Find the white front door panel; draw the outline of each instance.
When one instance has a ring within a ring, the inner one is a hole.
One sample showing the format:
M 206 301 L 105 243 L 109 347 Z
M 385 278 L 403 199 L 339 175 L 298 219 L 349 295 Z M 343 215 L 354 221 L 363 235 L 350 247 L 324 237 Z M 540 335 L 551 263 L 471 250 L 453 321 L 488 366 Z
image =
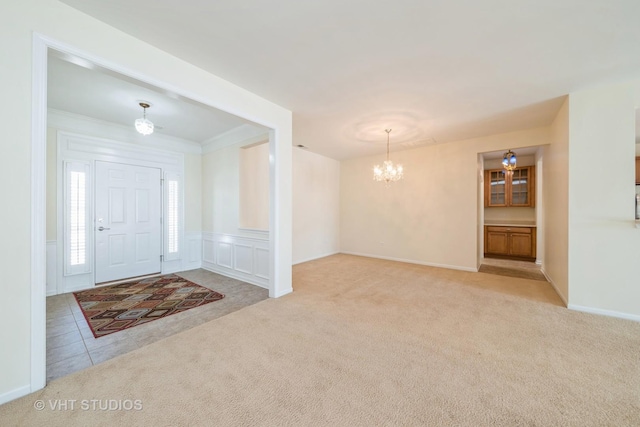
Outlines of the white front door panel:
M 96 283 L 105 282 L 161 272 L 162 233 L 161 220 L 161 169 L 106 162 L 96 161 L 95 222 L 96 262 Z

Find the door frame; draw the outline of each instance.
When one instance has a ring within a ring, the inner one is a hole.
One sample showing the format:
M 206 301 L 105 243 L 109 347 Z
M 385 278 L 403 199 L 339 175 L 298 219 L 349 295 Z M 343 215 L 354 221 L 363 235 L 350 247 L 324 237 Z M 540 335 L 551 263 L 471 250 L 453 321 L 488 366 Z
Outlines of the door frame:
M 198 80 L 208 84 L 205 96 L 189 90 L 178 83 L 172 84 L 161 80 L 141 71 L 136 71 L 40 33 L 34 32 L 32 42 L 31 131 L 31 194 L 30 261 L 31 269 L 30 292 L 30 392 L 45 388 L 46 382 L 46 144 L 47 122 L 47 66 L 49 49 L 73 56 L 177 95 L 235 115 L 269 128 L 270 174 L 270 231 L 269 236 L 270 260 L 269 297 L 276 298 L 292 292 L 292 187 L 291 183 L 292 165 L 292 113 L 289 111 L 210 74 Z M 188 75 L 194 70 L 186 63 L 181 70 Z M 219 90 L 220 96 L 214 96 L 211 88 Z
M 167 151 L 146 147 L 142 147 L 105 138 L 94 137 L 72 132 L 59 130 L 57 134 L 57 237 L 56 241 L 58 257 L 56 263 L 56 290 L 58 294 L 90 288 L 95 285 L 95 243 L 93 235 L 88 239 L 87 252 L 92 254 L 88 273 L 65 276 L 64 253 L 64 185 L 64 163 L 70 161 L 86 163 L 89 167 L 92 184 L 88 200 L 90 207 L 91 230 L 93 230 L 95 202 L 94 192 L 95 162 L 102 161 L 161 169 L 161 179 L 166 179 L 166 175 L 184 177 L 184 153 Z M 180 198 L 179 203 L 179 242 L 185 242 L 184 227 L 184 180 L 180 178 L 179 185 Z M 161 264 L 163 274 L 180 271 L 181 257 L 165 257 Z M 167 255 L 166 228 L 167 224 L 163 221 L 161 254 Z M 162 217 L 166 218 L 167 202 L 165 195 L 166 188 L 161 188 Z

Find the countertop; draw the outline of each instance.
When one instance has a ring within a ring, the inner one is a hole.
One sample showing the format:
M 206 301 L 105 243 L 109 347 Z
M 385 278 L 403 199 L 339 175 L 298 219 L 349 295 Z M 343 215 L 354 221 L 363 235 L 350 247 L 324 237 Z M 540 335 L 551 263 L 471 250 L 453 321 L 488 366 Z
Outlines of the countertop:
M 485 220 L 484 225 L 487 226 L 495 226 L 516 227 L 536 227 L 535 221 L 515 220 Z

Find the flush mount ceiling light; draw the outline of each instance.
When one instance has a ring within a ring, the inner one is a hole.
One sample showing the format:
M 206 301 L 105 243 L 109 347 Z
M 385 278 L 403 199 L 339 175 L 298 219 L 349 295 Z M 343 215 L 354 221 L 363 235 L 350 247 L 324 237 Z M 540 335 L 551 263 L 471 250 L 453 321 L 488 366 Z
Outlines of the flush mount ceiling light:
M 389 135 L 392 129 L 384 129 L 387 134 L 387 152 L 386 159 L 382 166 L 378 165 L 374 166 L 373 171 L 373 179 L 378 182 L 385 182 L 386 184 L 397 181 L 403 178 L 403 169 L 402 165 L 398 164 L 394 166 L 393 162 L 389 160 Z
M 504 169 L 509 172 L 513 171 L 516 167 L 516 161 L 517 161 L 515 153 L 513 153 L 510 149 L 508 152 L 504 153 L 502 164 Z
M 140 102 L 139 104 L 143 109 L 143 118 L 139 118 L 135 120 L 135 127 L 138 132 L 143 135 L 149 135 L 153 133 L 154 129 L 154 124 L 146 118 L 146 108 L 150 108 L 150 104 L 145 102 Z

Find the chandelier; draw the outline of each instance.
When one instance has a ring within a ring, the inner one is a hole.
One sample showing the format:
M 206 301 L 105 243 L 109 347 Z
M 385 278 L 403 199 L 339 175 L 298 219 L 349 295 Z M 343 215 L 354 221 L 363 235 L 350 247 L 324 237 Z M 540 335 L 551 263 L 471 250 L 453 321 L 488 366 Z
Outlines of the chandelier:
M 149 135 L 153 133 L 154 129 L 154 124 L 146 118 L 146 108 L 150 108 L 150 104 L 145 102 L 140 102 L 139 104 L 143 109 L 143 118 L 139 118 L 135 120 L 135 127 L 138 132 L 143 135 Z
M 392 129 L 384 129 L 387 134 L 387 148 L 386 159 L 382 166 L 376 164 L 373 169 L 373 179 L 378 182 L 382 182 L 383 180 L 386 184 L 397 181 L 403 178 L 403 169 L 402 165 L 398 164 L 394 166 L 393 162 L 389 160 L 389 135 Z
M 508 152 L 504 153 L 502 164 L 504 169 L 509 172 L 513 171 L 516 167 L 516 161 L 517 161 L 515 153 L 513 153 L 510 149 Z

